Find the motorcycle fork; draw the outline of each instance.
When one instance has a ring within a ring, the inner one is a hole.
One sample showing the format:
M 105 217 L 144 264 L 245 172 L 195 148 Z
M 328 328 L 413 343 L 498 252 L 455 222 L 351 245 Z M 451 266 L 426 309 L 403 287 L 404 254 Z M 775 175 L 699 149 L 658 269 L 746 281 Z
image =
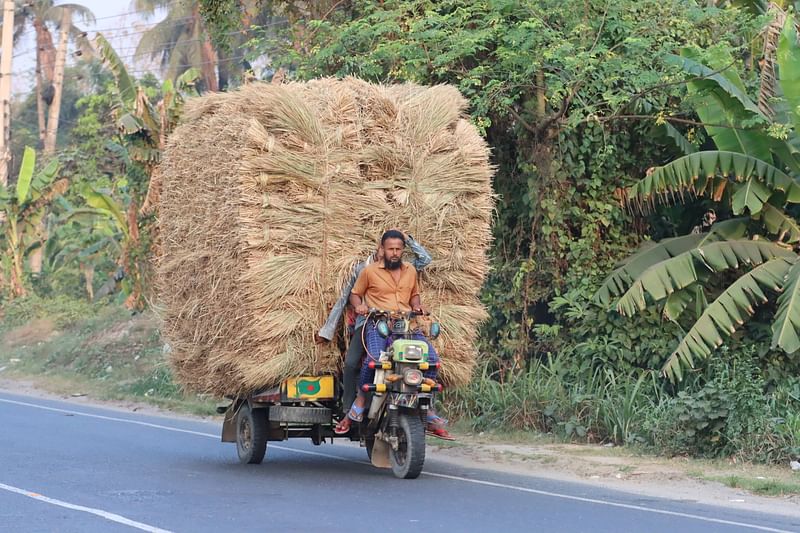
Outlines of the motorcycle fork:
M 397 405 L 391 404 L 388 407 L 388 426 L 390 434 L 394 435 L 399 424 L 398 423 L 399 409 Z
M 388 404 L 388 441 L 393 450 L 397 450 L 399 446 L 398 436 L 397 436 L 399 424 L 398 420 L 399 416 L 399 409 L 397 405 L 393 404 Z

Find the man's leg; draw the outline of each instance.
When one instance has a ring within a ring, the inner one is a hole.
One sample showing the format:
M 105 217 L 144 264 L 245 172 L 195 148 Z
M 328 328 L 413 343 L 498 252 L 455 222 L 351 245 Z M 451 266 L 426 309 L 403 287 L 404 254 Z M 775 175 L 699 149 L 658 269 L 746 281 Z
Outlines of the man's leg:
M 369 384 L 373 383 L 375 375 L 375 370 L 368 367 L 369 361 L 377 361 L 380 357 L 381 352 L 385 351 L 387 343 L 386 339 L 380 335 L 374 323 L 365 325 L 364 333 L 366 356 L 363 361 L 359 379 L 359 395 L 362 396 L 361 387 L 365 384 Z
M 361 368 L 359 377 L 359 389 L 355 400 L 349 410 L 347 415 L 338 423 L 334 429 L 334 433 L 341 435 L 349 433 L 352 421 L 360 421 L 363 414 L 366 403 L 366 397 L 360 388 L 364 383 L 372 383 L 374 379 L 375 370 L 368 367 L 369 360 L 378 360 L 380 353 L 386 347 L 386 339 L 380 336 L 373 324 L 366 324 L 364 332 L 365 343 L 364 347 L 367 351 L 367 355 Z
M 433 436 L 446 440 L 456 440 L 446 429 L 447 422 L 448 421 L 438 416 L 432 403 L 429 409 L 427 419 L 427 433 Z M 431 342 L 421 333 L 414 333 L 413 339 L 423 341 L 427 343 L 429 348 L 428 362 L 432 365 L 440 361 L 437 353 Z M 431 368 L 424 372 L 424 377 L 436 380 L 438 376 L 438 368 Z
M 343 391 L 342 406 L 345 413 L 351 407 L 356 396 L 356 388 L 361 366 L 361 361 L 365 353 L 363 341 L 363 325 L 355 330 L 354 334 L 351 340 L 345 358 L 343 373 Z

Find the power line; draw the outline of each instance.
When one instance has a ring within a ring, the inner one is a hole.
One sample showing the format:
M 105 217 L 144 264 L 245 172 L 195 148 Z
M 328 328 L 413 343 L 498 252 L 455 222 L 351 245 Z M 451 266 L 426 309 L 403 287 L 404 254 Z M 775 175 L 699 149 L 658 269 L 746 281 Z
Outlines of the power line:
M 135 14 L 139 14 L 147 12 L 151 12 L 151 10 L 135 10 L 115 15 L 110 15 L 108 16 L 95 18 L 95 21 L 99 20 L 103 20 L 115 18 L 119 18 L 125 16 Z M 170 0 L 170 4 L 176 3 L 181 0 Z
M 124 16 L 136 14 L 151 13 L 155 13 L 155 10 L 144 9 L 140 10 L 133 10 L 128 12 L 112 15 L 102 17 L 98 17 L 94 18 L 94 21 L 111 19 L 116 18 L 120 18 Z M 34 31 L 34 27 L 28 27 L 17 36 L 22 36 Z M 177 4 L 183 0 L 169 0 L 168 4 Z M 100 31 L 98 30 L 90 30 L 93 31 Z M 169 8 L 167 6 L 167 11 Z
M 167 45 L 173 45 L 182 42 L 189 42 L 204 41 L 205 37 L 201 38 L 181 40 L 157 43 L 153 48 L 158 48 Z M 244 29 L 225 32 L 218 35 L 230 35 L 245 34 L 254 31 L 251 29 Z M 24 50 L 13 55 L 14 58 L 33 53 L 37 51 L 38 45 L 34 47 Z M 270 27 L 288 24 L 288 20 L 280 20 L 259 26 L 259 28 Z M 134 50 L 138 48 L 138 44 L 131 46 L 114 47 L 114 51 L 125 50 Z M 126 36 L 146 33 L 154 28 L 128 33 L 124 36 Z M 89 30 L 85 33 L 94 32 L 100 34 L 101 30 Z M 123 30 L 134 26 L 123 28 L 113 28 L 116 30 Z M 176 26 L 180 23 L 174 23 Z M 134 57 L 135 55 L 129 57 Z
M 84 30 L 84 35 L 93 32 L 98 33 L 107 31 L 111 32 L 131 29 L 135 29 L 137 26 L 127 26 L 125 27 L 114 27 Z M 146 33 L 162 22 L 165 22 L 162 20 L 161 22 L 155 23 L 152 27 L 147 29 L 127 32 L 125 36 L 140 34 Z M 172 22 L 169 26 L 177 26 L 188 20 L 192 19 L 194 17 L 189 16 L 175 19 Z M 31 53 L 36 51 L 38 47 L 38 44 L 14 55 L 15 57 Z
M 242 54 L 223 58 L 221 59 L 209 60 L 191 63 L 172 65 L 168 65 L 169 67 L 176 68 L 186 68 L 199 67 L 203 65 L 229 63 L 233 61 L 245 59 L 248 54 Z M 152 73 L 154 69 L 148 68 L 141 68 L 139 69 L 127 70 L 128 74 L 145 73 Z M 36 67 L 15 72 L 12 74 L 20 76 L 27 74 L 35 74 Z

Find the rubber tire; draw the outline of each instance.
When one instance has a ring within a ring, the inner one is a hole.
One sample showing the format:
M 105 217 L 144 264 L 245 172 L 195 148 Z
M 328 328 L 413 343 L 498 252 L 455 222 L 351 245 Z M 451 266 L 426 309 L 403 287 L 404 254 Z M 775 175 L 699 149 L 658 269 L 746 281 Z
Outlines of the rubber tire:
M 401 451 L 390 450 L 390 460 L 392 470 L 395 476 L 402 479 L 416 479 L 422 471 L 425 458 L 425 427 L 419 417 L 403 414 L 398 417 L 398 436 L 401 441 L 405 440 L 406 448 L 405 457 L 402 457 Z
M 260 464 L 263 460 L 266 452 L 268 431 L 268 423 L 267 410 L 262 408 L 252 410 L 246 402 L 240 407 L 236 420 L 236 439 L 237 451 L 239 459 L 242 464 Z

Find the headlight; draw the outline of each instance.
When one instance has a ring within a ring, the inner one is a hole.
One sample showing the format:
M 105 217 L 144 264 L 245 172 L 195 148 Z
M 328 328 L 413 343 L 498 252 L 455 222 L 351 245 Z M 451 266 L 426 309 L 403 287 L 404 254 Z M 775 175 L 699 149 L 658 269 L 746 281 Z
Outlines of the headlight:
M 415 346 L 407 346 L 405 350 L 405 355 L 407 359 L 411 360 L 422 359 L 422 350 L 420 346 Z
M 423 375 L 421 371 L 417 369 L 410 368 L 403 371 L 403 379 L 405 383 L 410 386 L 416 386 L 421 384 L 423 380 Z

